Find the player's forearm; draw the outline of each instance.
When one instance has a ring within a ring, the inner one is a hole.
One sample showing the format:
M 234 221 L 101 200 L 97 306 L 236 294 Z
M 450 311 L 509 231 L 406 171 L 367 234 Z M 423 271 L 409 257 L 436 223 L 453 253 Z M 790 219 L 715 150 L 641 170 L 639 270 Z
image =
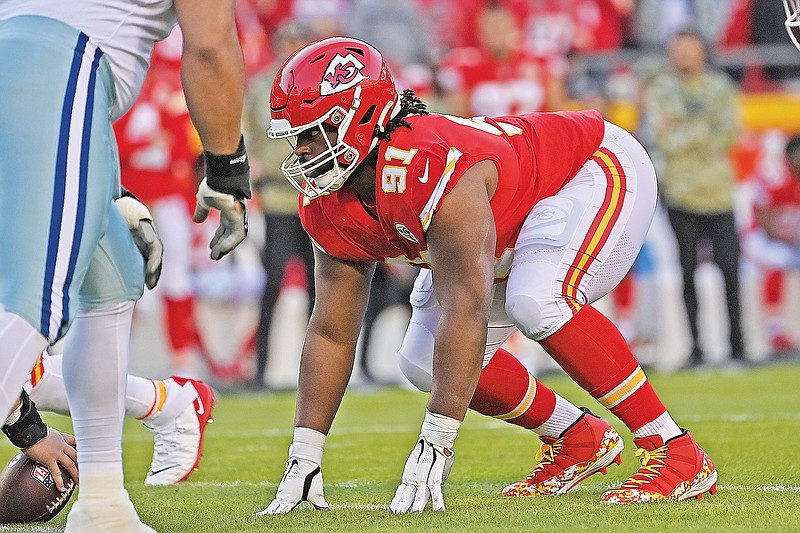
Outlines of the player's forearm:
M 205 46 L 186 47 L 182 60 L 182 76 L 187 104 L 193 122 L 200 136 L 204 149 L 215 154 L 230 154 L 236 152 L 240 138 L 244 93 L 244 67 L 242 55 L 234 32 L 215 47 Z
M 463 420 L 477 385 L 482 363 L 485 344 L 487 323 L 485 313 L 476 310 L 469 314 L 457 313 L 443 314 L 436 336 L 433 368 L 434 368 L 431 392 L 428 404 L 429 411 L 460 420 Z
M 295 426 L 310 428 L 327 435 L 344 394 L 352 372 L 355 355 L 355 344 L 350 345 L 336 344 L 319 335 L 309 332 L 304 343 L 298 385 Z

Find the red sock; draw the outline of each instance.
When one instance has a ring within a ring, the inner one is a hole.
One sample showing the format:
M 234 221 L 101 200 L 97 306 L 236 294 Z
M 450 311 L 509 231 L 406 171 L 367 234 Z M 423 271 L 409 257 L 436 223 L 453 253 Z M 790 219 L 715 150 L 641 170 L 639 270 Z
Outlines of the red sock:
M 172 351 L 186 350 L 194 346 L 196 337 L 193 299 L 191 296 L 179 299 L 164 298 L 167 329 L 167 334 Z
M 769 307 L 778 307 L 782 301 L 783 283 L 783 272 L 779 270 L 773 270 L 766 273 L 763 281 L 764 299 L 765 304 Z
M 633 431 L 658 418 L 666 409 L 656 394 L 623 337 L 614 324 L 598 311 L 589 305 L 584 305 L 577 314 L 555 333 L 539 343 L 575 382 L 611 411 Z
M 528 429 L 536 428 L 548 420 L 553 413 L 556 401 L 554 392 L 543 385 L 532 376 L 517 358 L 501 347 L 494 355 L 489 363 L 481 372 L 476 390 L 470 405 L 470 408 L 484 415 L 491 416 Z

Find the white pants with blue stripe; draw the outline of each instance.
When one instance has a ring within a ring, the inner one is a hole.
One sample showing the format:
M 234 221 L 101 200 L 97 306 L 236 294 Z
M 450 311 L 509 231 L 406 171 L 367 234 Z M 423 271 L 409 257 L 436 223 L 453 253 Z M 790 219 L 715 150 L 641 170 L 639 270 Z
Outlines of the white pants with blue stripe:
M 0 307 L 25 319 L 51 344 L 65 334 L 79 306 L 93 307 L 138 299 L 143 289 L 143 260 L 112 200 L 119 187 L 119 165 L 110 116 L 115 91 L 111 71 L 100 49 L 82 33 L 62 23 L 42 17 L 24 16 L 0 21 L 0 201 Z

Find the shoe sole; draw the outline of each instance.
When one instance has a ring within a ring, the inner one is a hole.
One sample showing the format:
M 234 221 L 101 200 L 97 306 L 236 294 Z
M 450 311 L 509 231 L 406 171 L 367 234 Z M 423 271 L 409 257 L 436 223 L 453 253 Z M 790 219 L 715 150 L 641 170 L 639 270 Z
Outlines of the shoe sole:
M 614 447 L 610 449 L 593 464 L 578 476 L 556 491 L 554 495 L 560 495 L 564 494 L 576 486 L 580 482 L 594 474 L 599 472 L 603 475 L 607 475 L 607 469 L 613 462 L 621 466 L 622 460 L 621 454 L 624 448 L 624 443 L 620 436 L 616 433 L 617 443 Z
M 213 391 L 211 387 L 202 381 L 176 377 L 172 377 L 176 382 L 183 386 L 186 382 L 191 382 L 197 392 L 203 407 L 203 414 L 197 413 L 198 408 L 197 399 L 194 401 L 196 413 L 198 417 L 200 438 L 199 437 L 198 451 L 196 459 L 193 465 L 185 475 L 176 481 L 176 484 L 186 480 L 194 471 L 198 469 L 199 463 L 202 456 L 202 448 L 205 430 L 208 423 L 213 421 L 212 417 L 212 412 L 216 404 L 216 399 Z
M 652 504 L 670 501 L 684 501 L 692 498 L 701 499 L 706 492 L 715 495 L 717 491 L 716 486 L 718 474 L 715 469 L 707 478 L 699 482 L 691 487 L 685 492 L 676 498 L 674 497 L 663 497 L 656 500 L 644 501 L 623 501 L 605 500 L 601 498 L 601 503 L 613 505 L 631 505 Z
M 718 474 L 716 470 L 706 478 L 693 486 L 683 494 L 677 498 L 677 501 L 683 501 L 692 498 L 702 499 L 704 493 L 709 492 L 713 495 L 716 494 L 716 485 Z
M 504 497 L 520 497 L 543 496 L 550 496 L 563 495 L 573 488 L 579 483 L 594 474 L 599 472 L 604 475 L 607 474 L 607 468 L 613 463 L 622 464 L 622 459 L 621 454 L 624 448 L 624 443 L 621 437 L 614 430 L 615 441 L 616 443 L 613 448 L 609 448 L 605 454 L 600 457 L 588 468 L 553 492 L 548 494 L 538 493 L 532 493 L 528 495 L 506 494 L 500 493 Z

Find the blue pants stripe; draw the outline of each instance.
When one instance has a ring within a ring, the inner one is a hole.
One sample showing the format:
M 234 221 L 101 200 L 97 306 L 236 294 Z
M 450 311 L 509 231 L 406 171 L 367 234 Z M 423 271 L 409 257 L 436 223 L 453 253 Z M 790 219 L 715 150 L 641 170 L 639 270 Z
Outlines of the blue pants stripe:
M 83 56 L 88 40 L 88 36 L 81 32 L 78 39 L 75 49 L 62 110 L 59 138 L 59 146 L 56 160 L 55 183 L 51 213 L 51 218 L 43 292 L 42 313 L 40 324 L 40 330 L 44 336 L 49 338 L 53 286 L 59 245 L 61 225 L 65 201 L 65 192 L 67 176 L 67 164 L 71 121 L 78 79 Z M 67 299 L 69 287 L 67 282 L 64 288 L 63 293 Z M 62 314 L 62 328 L 65 318 L 69 316 L 65 310 Z M 78 247 L 72 249 L 72 255 L 77 255 Z

